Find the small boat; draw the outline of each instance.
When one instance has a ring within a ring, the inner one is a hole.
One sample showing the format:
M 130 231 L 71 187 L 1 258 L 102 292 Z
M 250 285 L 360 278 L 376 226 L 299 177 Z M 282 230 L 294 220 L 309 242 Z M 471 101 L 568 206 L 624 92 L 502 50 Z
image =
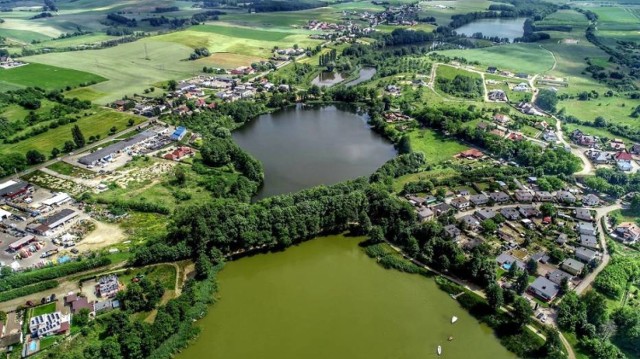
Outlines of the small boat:
M 448 339 L 448 341 L 451 341 L 455 338 L 453 336 L 449 336 Z
M 440 355 L 442 354 L 442 348 L 443 347 L 439 346 L 437 348 L 437 354 Z
M 453 324 L 459 319 L 455 316 L 453 316 L 451 319 L 451 323 Z

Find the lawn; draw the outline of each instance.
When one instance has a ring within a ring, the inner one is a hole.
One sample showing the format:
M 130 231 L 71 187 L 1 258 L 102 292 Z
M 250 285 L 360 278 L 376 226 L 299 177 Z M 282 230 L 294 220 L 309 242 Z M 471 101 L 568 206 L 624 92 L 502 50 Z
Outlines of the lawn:
M 413 151 L 424 153 L 429 164 L 434 164 L 449 160 L 452 160 L 454 155 L 462 151 L 469 149 L 470 148 L 452 139 L 447 138 L 439 133 L 429 129 L 421 129 L 413 131 L 409 134 Z
M 57 67 L 33 63 L 21 67 L 10 69 L 0 69 L 0 89 L 6 85 L 16 87 L 40 87 L 47 90 L 58 89 L 63 89 L 68 86 L 75 87 L 83 83 L 100 82 L 105 81 L 105 78 L 92 73 Z
M 509 44 L 484 48 L 463 50 L 454 50 L 438 51 L 438 53 L 452 57 L 462 57 L 470 61 L 477 61 L 486 66 L 495 66 L 501 69 L 506 69 L 515 72 L 525 72 L 530 74 L 539 73 L 543 73 L 550 70 L 554 62 L 553 57 L 550 52 L 533 44 Z
M 24 153 L 31 149 L 37 150 L 44 154 L 48 155 L 54 147 L 61 148 L 65 141 L 72 140 L 71 129 L 74 125 L 78 125 L 86 138 L 93 136 L 99 135 L 103 138 L 108 136 L 111 127 L 115 126 L 119 132 L 127 128 L 129 119 L 134 119 L 136 125 L 143 122 L 144 118 L 103 108 L 96 108 L 91 111 L 87 111 L 88 116 L 80 118 L 77 122 L 61 126 L 25 140 L 12 144 L 0 144 L 0 154 L 4 154 L 13 152 Z
M 56 308 L 56 302 L 52 302 L 47 304 L 36 307 L 33 308 L 31 312 L 31 317 L 35 317 L 40 315 L 47 314 L 55 312 Z
M 90 87 L 82 87 L 80 88 L 76 88 L 71 90 L 64 93 L 65 97 L 72 98 L 77 98 L 81 100 L 95 101 L 106 94 L 98 91 L 97 91 Z
M 9 122 L 13 122 L 20 121 L 24 120 L 31 110 L 28 110 L 19 105 L 15 104 L 11 104 L 2 109 L 1 115 L 6 118 Z M 40 108 L 34 111 L 37 115 L 46 114 L 57 104 L 53 102 L 46 99 L 42 99 Z
M 433 179 L 442 180 L 446 179 L 451 178 L 459 174 L 456 170 L 447 167 L 445 168 L 433 169 L 433 170 L 410 174 L 399 177 L 394 180 L 393 187 L 394 191 L 398 192 L 402 190 L 403 186 L 407 183 L 411 182 L 415 182 L 426 179 Z

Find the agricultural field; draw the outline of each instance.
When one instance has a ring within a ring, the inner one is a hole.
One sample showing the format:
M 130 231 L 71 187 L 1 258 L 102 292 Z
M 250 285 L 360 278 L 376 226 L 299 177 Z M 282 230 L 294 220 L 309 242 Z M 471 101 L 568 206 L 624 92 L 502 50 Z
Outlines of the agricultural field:
M 451 57 L 461 57 L 471 61 L 477 61 L 484 66 L 493 66 L 514 72 L 539 73 L 543 73 L 552 69 L 554 64 L 554 58 L 550 52 L 533 44 L 508 44 L 505 45 L 474 49 L 462 50 L 452 50 L 438 51 L 439 54 L 445 55 Z
M 560 10 L 546 17 L 541 21 L 536 22 L 536 25 L 544 26 L 553 25 L 564 25 L 586 27 L 589 23 L 587 18 L 582 14 L 574 10 Z
M 48 90 L 59 89 L 63 89 L 67 87 L 76 87 L 82 84 L 98 83 L 106 80 L 105 78 L 87 71 L 87 72 L 65 68 L 35 63 L 31 63 L 17 68 L 9 69 L 0 69 L 0 90 L 4 90 L 25 87 L 40 87 Z
M 611 6 L 589 7 L 587 8 L 598 15 L 598 28 L 604 30 L 637 30 L 640 19 L 640 15 L 637 10 L 640 8 L 625 5 L 623 6 Z
M 423 2 L 423 10 L 420 16 L 432 16 L 436 18 L 436 22 L 441 25 L 447 25 L 451 20 L 451 16 L 458 14 L 462 14 L 479 11 L 485 11 L 492 3 L 491 1 L 483 0 L 455 0 L 453 1 L 435 1 Z
M 109 135 L 110 129 L 114 126 L 120 131 L 127 128 L 129 119 L 134 119 L 134 124 L 138 124 L 144 121 L 144 118 L 103 108 L 97 108 L 87 112 L 87 116 L 82 116 L 76 123 L 72 123 L 49 130 L 43 133 L 14 144 L 0 144 L 0 154 L 15 152 L 24 154 L 29 150 L 34 149 L 39 151 L 44 154 L 48 155 L 54 147 L 61 148 L 65 141 L 72 141 L 71 129 L 74 125 L 78 125 L 86 138 L 93 136 L 99 135 L 104 138 Z
M 25 58 L 26 61 L 41 63 L 49 65 L 70 68 L 81 71 L 91 72 L 109 80 L 89 87 L 98 93 L 104 93 L 95 102 L 103 104 L 116 100 L 127 94 L 142 93 L 145 88 L 149 88 L 155 83 L 172 79 L 181 79 L 191 76 L 200 72 L 203 64 L 196 61 L 184 61 L 193 50 L 186 46 L 175 43 L 162 41 L 154 41 L 151 37 L 143 40 L 125 44 L 105 49 L 45 54 Z

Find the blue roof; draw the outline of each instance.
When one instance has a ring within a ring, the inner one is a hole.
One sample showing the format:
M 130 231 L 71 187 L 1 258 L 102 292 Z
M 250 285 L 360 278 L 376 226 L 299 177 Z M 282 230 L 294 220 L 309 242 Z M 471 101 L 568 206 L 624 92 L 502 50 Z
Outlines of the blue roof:
M 176 135 L 178 135 L 184 133 L 186 130 L 186 128 L 181 126 L 177 128 L 173 134 Z

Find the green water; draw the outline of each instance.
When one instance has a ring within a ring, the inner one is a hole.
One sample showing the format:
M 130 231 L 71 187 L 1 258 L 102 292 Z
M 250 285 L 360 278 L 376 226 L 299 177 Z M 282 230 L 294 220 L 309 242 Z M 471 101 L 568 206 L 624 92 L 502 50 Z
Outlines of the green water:
M 435 358 L 437 345 L 442 345 L 442 358 L 515 358 L 501 346 L 488 327 L 481 325 L 445 293 L 439 290 L 432 279 L 383 269 L 357 246 L 358 239 L 335 236 L 313 240 L 279 253 L 264 254 L 229 263 L 219 275 L 220 299 L 200 323 L 202 331 L 198 339 L 176 358 L 182 359 L 201 358 L 269 358 L 288 359 L 366 358 L 370 359 Z M 454 324 L 449 323 L 453 314 L 460 319 Z M 455 336 L 453 341 L 447 342 L 448 336 Z

